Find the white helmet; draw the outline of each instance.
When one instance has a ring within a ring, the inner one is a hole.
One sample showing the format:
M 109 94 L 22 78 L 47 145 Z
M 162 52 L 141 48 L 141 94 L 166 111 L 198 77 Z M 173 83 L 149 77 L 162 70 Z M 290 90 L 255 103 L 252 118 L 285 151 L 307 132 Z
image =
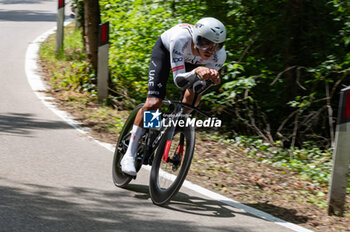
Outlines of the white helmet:
M 197 47 L 206 49 L 207 46 L 210 46 L 209 42 L 219 45 L 218 48 L 222 47 L 226 38 L 226 30 L 224 25 L 218 20 L 212 17 L 207 17 L 199 20 L 195 25 L 193 29 L 193 35 L 192 33 L 194 43 Z

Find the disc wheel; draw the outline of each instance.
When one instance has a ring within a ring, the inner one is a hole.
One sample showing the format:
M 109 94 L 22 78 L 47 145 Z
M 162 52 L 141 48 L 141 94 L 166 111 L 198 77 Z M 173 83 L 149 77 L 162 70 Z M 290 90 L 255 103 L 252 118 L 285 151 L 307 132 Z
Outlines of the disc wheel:
M 185 127 L 181 128 L 176 128 L 172 142 L 166 141 L 166 136 L 163 136 L 152 164 L 149 189 L 151 198 L 154 204 L 159 205 L 163 205 L 169 202 L 174 195 L 179 191 L 185 179 L 191 164 L 194 150 L 195 138 L 194 128 L 190 127 Z
M 142 108 L 143 104 L 140 104 L 133 110 L 127 119 L 120 133 L 114 154 L 112 172 L 113 181 L 116 186 L 121 187 L 125 187 L 133 178 L 132 176 L 125 174 L 122 172 L 120 162 L 126 152 L 127 149 L 129 144 L 130 136 L 130 132 L 132 128 L 135 118 L 139 110 Z M 137 170 L 141 167 L 140 161 L 139 161 L 138 157 L 135 162 L 136 162 L 135 166 L 138 167 Z M 140 146 L 138 149 L 138 153 L 140 153 Z

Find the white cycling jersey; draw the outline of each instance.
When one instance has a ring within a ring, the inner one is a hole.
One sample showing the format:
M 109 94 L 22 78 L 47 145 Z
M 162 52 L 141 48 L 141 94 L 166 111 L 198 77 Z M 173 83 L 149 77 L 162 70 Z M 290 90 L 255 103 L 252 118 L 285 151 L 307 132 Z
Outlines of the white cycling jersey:
M 198 65 L 202 65 L 209 68 L 218 70 L 221 69 L 226 59 L 226 52 L 223 48 L 216 52 L 207 60 L 202 59 L 200 56 L 195 56 L 192 52 L 191 44 L 192 42 L 193 25 L 189 24 L 179 24 L 166 31 L 161 35 L 161 39 L 163 44 L 170 54 L 170 59 L 174 80 L 180 75 L 188 77 L 194 75 L 194 71 L 186 73 L 185 68 L 185 62 Z

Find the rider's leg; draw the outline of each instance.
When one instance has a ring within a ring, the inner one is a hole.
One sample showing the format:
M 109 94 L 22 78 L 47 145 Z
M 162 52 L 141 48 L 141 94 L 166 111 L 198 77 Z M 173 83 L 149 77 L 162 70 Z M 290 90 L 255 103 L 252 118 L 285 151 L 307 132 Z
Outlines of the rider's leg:
M 182 101 L 187 104 L 191 105 L 193 101 L 195 94 L 193 90 L 194 89 L 187 89 L 185 92 L 184 96 Z M 192 111 L 192 109 L 188 108 L 184 108 L 184 112 L 182 113 L 186 114 L 190 114 Z M 198 95 L 197 99 L 196 100 L 195 106 L 198 106 L 200 102 L 201 96 L 202 95 Z
M 156 110 L 160 108 L 162 103 L 162 99 L 153 97 L 148 97 L 144 105 L 139 111 L 136 116 L 133 127 L 131 131 L 131 135 L 129 143 L 128 148 L 122 160 L 121 161 L 122 170 L 123 172 L 133 176 L 136 175 L 136 171 L 135 166 L 134 164 L 138 145 L 138 143 L 143 134 L 144 134 L 145 130 L 143 127 L 143 112 L 146 111 L 152 110 Z
M 144 133 L 143 122 L 143 112 L 150 110 L 155 110 L 159 109 L 165 96 L 166 90 L 166 86 L 169 74 L 170 68 L 170 56 L 169 52 L 162 43 L 161 38 L 159 38 L 153 48 L 149 70 L 148 92 L 148 96 L 144 105 L 141 110 L 139 110 L 135 119 L 133 128 L 131 132 L 132 135 L 129 144 L 127 151 L 123 158 L 121 162 L 122 167 L 122 171 L 130 175 L 136 175 L 136 171 L 134 166 L 134 162 L 137 150 L 138 142 Z
M 143 127 L 143 111 L 145 111 L 156 110 L 160 108 L 162 104 L 162 99 L 154 97 L 148 97 L 144 105 L 141 110 L 140 109 L 135 119 L 134 124 L 135 125 L 139 127 Z

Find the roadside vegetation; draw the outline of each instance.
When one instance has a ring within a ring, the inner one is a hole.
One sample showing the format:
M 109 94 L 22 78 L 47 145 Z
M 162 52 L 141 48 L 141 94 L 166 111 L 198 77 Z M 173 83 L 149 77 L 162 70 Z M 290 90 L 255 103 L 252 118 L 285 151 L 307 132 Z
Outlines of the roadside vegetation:
M 188 178 L 192 181 L 284 219 L 318 231 L 347 231 L 350 220 L 349 194 L 347 200 L 345 217 L 326 217 L 327 195 L 331 169 L 333 133 L 340 88 L 349 84 L 350 53 L 347 49 L 349 45 L 350 27 L 345 22 L 349 17 L 344 3 L 336 1 L 308 4 L 286 1 L 258 3 L 254 1 L 217 1 L 214 6 L 209 0 L 200 4 L 195 1 L 175 1 L 153 3 L 139 0 L 131 1 L 100 1 L 102 22 L 111 21 L 110 73 L 110 97 L 101 105 L 97 104 L 96 79 L 95 71 L 87 60 L 80 30 L 75 30 L 72 24 L 65 31 L 64 51 L 56 57 L 54 53 L 54 37 L 50 37 L 41 47 L 40 55 L 44 73 L 52 88 L 50 92 L 57 100 L 59 106 L 70 112 L 86 126 L 92 128 L 91 133 L 103 141 L 114 143 L 129 111 L 136 104 L 143 102 L 147 93 L 147 73 L 152 47 L 155 41 L 164 30 L 180 22 L 193 23 L 203 15 L 217 17 L 227 25 L 229 38 L 225 46 L 229 54 L 226 67 L 222 72 L 223 84 L 204 96 L 202 109 L 217 113 L 219 118 L 224 119 L 224 126 L 220 132 L 202 131 L 197 133 L 198 141 L 194 161 Z M 169 79 L 168 98 L 178 97 L 179 92 Z M 298 31 L 298 23 L 303 24 L 304 31 Z M 291 41 L 291 34 L 300 35 Z M 306 14 L 306 9 L 317 8 Z M 346 192 L 350 193 L 350 181 Z M 281 20 L 288 15 L 289 21 Z
M 179 23 L 185 22 L 193 24 L 201 17 L 212 16 L 221 20 L 227 26 L 228 36 L 225 46 L 228 56 L 222 75 L 222 84 L 208 92 L 204 98 L 204 107 L 217 113 L 224 121 L 224 129 L 232 137 L 239 135 L 257 135 L 270 144 L 278 143 L 285 148 L 301 147 L 311 142 L 321 149 L 329 149 L 334 141 L 334 125 L 339 98 L 340 89 L 350 84 L 350 28 L 349 23 L 350 7 L 347 1 L 317 1 L 307 2 L 290 0 L 274 1 L 183 1 L 179 0 L 169 1 L 147 1 L 139 0 L 129 1 L 113 0 L 109 1 L 101 0 L 101 22 L 109 21 L 111 26 L 110 41 L 110 61 L 111 81 L 110 88 L 114 91 L 110 96 L 127 108 L 145 99 L 147 92 L 147 73 L 153 44 L 162 32 Z M 178 91 L 170 79 L 168 98 L 178 97 Z

